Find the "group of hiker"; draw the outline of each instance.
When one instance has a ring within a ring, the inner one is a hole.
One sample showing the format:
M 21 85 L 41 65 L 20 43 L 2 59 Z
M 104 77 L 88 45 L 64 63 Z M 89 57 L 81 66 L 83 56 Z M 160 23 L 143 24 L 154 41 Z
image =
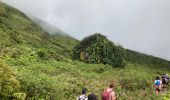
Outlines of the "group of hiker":
M 161 91 L 165 91 L 167 89 L 170 79 L 168 75 L 169 74 L 164 74 L 160 77 L 161 76 L 156 76 L 156 80 L 155 80 L 154 84 L 156 91 L 156 95 L 158 95 Z
M 165 91 L 167 88 L 170 81 L 170 79 L 168 75 L 169 74 L 163 74 L 163 76 L 162 74 L 160 78 L 160 76 L 156 76 L 156 80 L 154 82 L 154 86 L 156 90 L 156 95 L 158 95 L 161 91 Z M 109 85 L 110 86 L 106 88 L 102 93 L 101 100 L 117 100 L 117 98 L 116 94 L 114 90 L 115 84 L 114 86 L 114 82 L 113 82 Z M 86 97 L 87 89 L 85 88 L 83 88 L 82 93 L 81 95 L 77 97 L 77 100 L 99 100 L 99 98 L 93 93 L 92 93 L 87 96 Z
M 114 89 L 114 82 L 113 82 L 108 86 L 110 87 L 108 87 L 103 91 L 101 99 L 102 97 L 102 100 L 116 100 L 117 99 Z M 77 96 L 77 100 L 98 100 L 100 99 L 96 96 L 98 95 L 96 95 L 93 93 L 92 93 L 87 96 L 86 95 L 87 89 L 85 88 L 83 88 L 82 93 L 78 98 Z

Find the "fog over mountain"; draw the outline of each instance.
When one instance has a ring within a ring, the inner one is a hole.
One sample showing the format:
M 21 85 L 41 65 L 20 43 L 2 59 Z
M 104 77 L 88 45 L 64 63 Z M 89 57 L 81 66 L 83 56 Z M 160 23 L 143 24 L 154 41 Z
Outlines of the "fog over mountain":
M 170 34 L 170 5 L 169 7 L 170 1 L 168 0 L 70 0 L 13 0 L 0 0 L 15 7 L 19 9 L 28 14 L 28 13 L 41 19 L 51 24 L 67 33 L 72 36 L 80 40 L 84 37 L 94 33 L 99 32 L 105 35 L 110 39 L 115 42 L 121 44 L 123 47 L 138 51 L 156 56 L 170 60 L 170 44 L 169 46 L 170 40 L 169 38 Z

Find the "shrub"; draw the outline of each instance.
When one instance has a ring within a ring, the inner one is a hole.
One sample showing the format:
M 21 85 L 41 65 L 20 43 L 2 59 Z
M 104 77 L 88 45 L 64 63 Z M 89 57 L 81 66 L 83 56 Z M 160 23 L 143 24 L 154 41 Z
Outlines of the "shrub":
M 0 97 L 11 97 L 14 92 L 18 91 L 20 86 L 19 81 L 16 80 L 16 76 L 15 75 L 11 70 L 9 67 L 10 66 L 7 66 L 1 59 L 0 62 Z
M 26 94 L 24 93 L 14 93 L 13 92 L 12 97 L 18 100 L 25 100 L 26 96 Z
M 104 36 L 100 34 L 97 33 L 93 35 L 85 38 L 73 49 L 73 59 L 80 60 L 85 62 L 94 63 L 102 63 L 112 65 L 114 67 L 120 67 L 125 66 L 124 59 L 123 61 L 124 53 L 123 48 L 120 46 L 114 45 L 114 43 L 109 40 Z
M 37 54 L 39 58 L 43 59 L 43 60 L 47 59 L 47 55 L 48 55 L 47 51 L 43 49 L 39 49 L 41 50 L 38 50 Z

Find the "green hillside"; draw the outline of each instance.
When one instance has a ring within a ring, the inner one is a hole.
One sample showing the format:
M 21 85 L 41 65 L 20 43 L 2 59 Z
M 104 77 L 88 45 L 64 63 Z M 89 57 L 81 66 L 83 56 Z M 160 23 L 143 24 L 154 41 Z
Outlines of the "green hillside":
M 170 61 L 165 60 L 157 57 L 155 57 L 151 55 L 147 55 L 143 53 L 138 52 L 127 49 L 125 49 L 126 56 L 125 57 L 126 60 L 131 62 L 132 63 L 145 64 L 149 65 L 153 65 L 155 67 L 153 68 L 168 69 L 169 71 L 170 67 Z
M 0 20 L 0 40 L 4 40 L 2 41 L 0 41 L 1 48 L 8 47 L 24 46 L 28 46 L 32 48 L 32 49 L 35 48 L 35 49 L 44 48 L 52 50 L 55 50 L 50 52 L 59 53 L 57 54 L 62 55 L 66 52 L 70 51 L 72 47 L 76 44 L 77 40 L 74 39 L 70 37 L 58 36 L 57 34 L 53 34 L 53 36 L 49 35 L 48 33 L 44 31 L 36 24 L 29 18 L 25 15 L 17 10 L 13 8 L 0 3 L 0 13 L 1 11 Z
M 99 99 L 104 88 L 106 88 L 110 82 L 114 81 L 116 85 L 115 89 L 117 96 L 119 100 L 162 100 L 162 98 L 168 97 L 169 90 L 165 93 L 158 96 L 155 95 L 155 90 L 153 87 L 153 82 L 156 75 L 163 74 L 165 73 L 170 74 L 169 70 L 170 62 L 159 58 L 137 52 L 120 47 L 121 51 L 120 53 L 123 53 L 126 64 L 123 68 L 119 66 L 114 67 L 106 63 L 102 64 L 102 63 L 91 64 L 94 62 L 83 62 L 76 60 L 71 59 L 74 55 L 73 49 L 82 42 L 68 36 L 55 35 L 51 35 L 43 29 L 36 24 L 29 18 L 24 14 L 18 10 L 12 7 L 6 5 L 0 2 L 0 99 L 5 100 L 14 100 L 12 99 L 21 100 L 75 100 L 76 96 L 80 95 L 81 89 L 84 87 L 88 88 L 88 93 L 93 92 L 98 95 Z M 112 42 L 108 42 L 109 45 Z M 91 45 L 93 46 L 93 42 Z

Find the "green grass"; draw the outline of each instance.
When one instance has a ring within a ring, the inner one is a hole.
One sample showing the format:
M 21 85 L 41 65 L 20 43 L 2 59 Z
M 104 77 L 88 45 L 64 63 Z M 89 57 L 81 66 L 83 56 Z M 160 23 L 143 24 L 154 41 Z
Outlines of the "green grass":
M 77 61 L 73 61 L 68 59 L 62 61 L 48 60 L 38 60 L 36 54 L 31 59 L 27 58 L 21 58 L 15 59 L 11 58 L 5 59 L 9 65 L 13 65 L 13 69 L 17 75 L 17 80 L 19 80 L 21 85 L 21 91 L 27 93 L 28 99 L 34 97 L 39 98 L 46 98 L 54 100 L 72 100 L 76 98 L 80 93 L 82 88 L 84 87 L 88 88 L 88 93 L 93 92 L 100 98 L 102 92 L 104 88 L 108 86 L 110 82 L 115 81 L 116 85 L 115 90 L 120 100 L 143 100 L 144 97 L 147 100 L 153 100 L 150 98 L 159 98 L 155 97 L 153 84 L 156 74 L 157 76 L 158 71 L 157 69 L 153 69 L 152 66 L 130 63 L 124 68 L 113 68 L 109 65 L 97 64 L 89 64 Z M 159 70 L 159 73 L 166 73 L 170 74 L 167 70 Z M 24 60 L 24 64 L 20 63 Z

